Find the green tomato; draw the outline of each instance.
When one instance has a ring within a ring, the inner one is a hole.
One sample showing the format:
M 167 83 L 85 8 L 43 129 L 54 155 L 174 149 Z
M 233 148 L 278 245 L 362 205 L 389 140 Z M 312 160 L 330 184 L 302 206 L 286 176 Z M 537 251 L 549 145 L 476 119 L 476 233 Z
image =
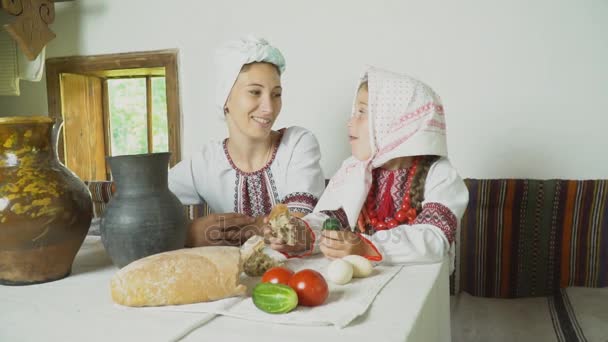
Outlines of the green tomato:
M 258 283 L 253 290 L 252 296 L 253 302 L 257 308 L 268 313 L 277 314 L 290 312 L 292 310 L 298 305 L 298 297 L 295 290 L 289 286 L 281 284 L 265 283 Z

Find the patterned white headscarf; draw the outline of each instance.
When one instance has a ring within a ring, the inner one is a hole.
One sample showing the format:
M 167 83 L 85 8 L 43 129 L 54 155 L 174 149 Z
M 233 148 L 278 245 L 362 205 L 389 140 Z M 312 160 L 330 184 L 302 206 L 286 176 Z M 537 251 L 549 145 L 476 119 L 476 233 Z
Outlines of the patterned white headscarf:
M 368 108 L 370 139 L 372 153 L 370 159 L 361 162 L 353 157 L 348 158 L 333 177 L 318 203 L 314 211 L 343 209 L 348 217 L 350 226 L 355 227 L 360 211 L 363 206 L 372 181 L 372 170 L 395 158 L 420 155 L 428 155 L 447 156 L 446 129 L 443 107 L 437 94 L 427 85 L 408 76 L 369 66 L 359 81 L 357 89 L 367 80 L 369 93 Z M 355 115 L 355 102 L 352 109 Z
M 255 62 L 266 62 L 274 65 L 278 68 L 280 75 L 284 72 L 286 67 L 285 60 L 282 54 L 279 50 L 268 43 L 265 39 L 259 38 L 253 35 L 247 37 L 232 41 L 226 43 L 216 50 L 215 59 L 217 79 L 216 94 L 216 101 L 217 113 L 224 119 L 224 106 L 243 65 Z

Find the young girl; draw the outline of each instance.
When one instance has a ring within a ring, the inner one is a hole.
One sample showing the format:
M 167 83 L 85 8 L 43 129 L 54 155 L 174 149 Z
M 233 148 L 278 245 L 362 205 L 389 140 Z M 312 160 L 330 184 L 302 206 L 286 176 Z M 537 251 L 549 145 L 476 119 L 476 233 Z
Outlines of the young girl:
M 360 81 L 348 129 L 352 153 L 332 179 L 313 212 L 302 218 L 306 225 L 301 226 L 297 246 L 288 246 L 282 241 L 270 238 L 272 248 L 290 255 L 296 254 L 305 255 L 319 250 L 328 258 L 338 258 L 352 254 L 362 255 L 371 260 L 391 264 L 432 263 L 441 261 L 449 253 L 453 264 L 454 242 L 460 220 L 468 203 L 468 191 L 462 179 L 447 159 L 445 117 L 439 97 L 425 84 L 408 76 L 370 67 Z M 330 217 L 338 219 L 345 230 L 322 230 L 323 222 Z

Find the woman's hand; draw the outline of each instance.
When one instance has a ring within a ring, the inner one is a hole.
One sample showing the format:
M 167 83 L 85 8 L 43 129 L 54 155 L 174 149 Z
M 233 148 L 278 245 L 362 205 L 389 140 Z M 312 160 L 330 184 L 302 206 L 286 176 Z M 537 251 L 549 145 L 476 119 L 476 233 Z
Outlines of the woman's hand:
M 348 255 L 359 255 L 364 256 L 368 254 L 369 248 L 367 244 L 356 234 L 350 231 L 344 230 L 337 231 L 333 230 L 323 230 L 320 242 L 320 250 L 326 257 L 332 259 L 341 258 Z
M 247 238 L 257 234 L 261 234 L 261 227 L 255 224 L 257 219 L 240 213 L 224 213 L 222 214 L 212 214 L 193 220 L 189 226 L 186 244 L 187 247 L 214 246 L 240 246 Z
M 295 237 L 296 242 L 294 246 L 287 245 L 284 240 L 274 236 L 272 228 L 268 225 L 268 219 L 265 219 L 265 224 L 263 232 L 265 240 L 271 248 L 277 251 L 288 254 L 296 254 L 305 252 L 310 250 L 314 241 L 311 231 L 307 227 L 304 221 L 296 217 L 292 217 L 291 222 L 295 228 Z

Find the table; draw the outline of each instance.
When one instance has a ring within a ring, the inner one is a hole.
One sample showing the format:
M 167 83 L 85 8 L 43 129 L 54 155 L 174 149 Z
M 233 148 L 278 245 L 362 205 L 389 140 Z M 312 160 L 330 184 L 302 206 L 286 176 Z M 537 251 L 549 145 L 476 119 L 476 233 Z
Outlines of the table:
M 71 275 L 62 280 L 36 285 L 14 287 L 0 285 L 0 341 L 172 341 L 176 340 L 191 341 L 262 341 L 266 342 L 305 341 L 403 341 L 450 341 L 450 318 L 448 272 L 448 260 L 440 264 L 406 266 L 382 289 L 368 311 L 342 330 L 332 326 L 298 326 L 263 323 L 222 316 L 203 318 L 200 314 L 176 312 L 156 312 L 119 309 L 110 301 L 109 280 L 116 269 L 111 263 L 98 237 L 88 236 L 76 257 Z

